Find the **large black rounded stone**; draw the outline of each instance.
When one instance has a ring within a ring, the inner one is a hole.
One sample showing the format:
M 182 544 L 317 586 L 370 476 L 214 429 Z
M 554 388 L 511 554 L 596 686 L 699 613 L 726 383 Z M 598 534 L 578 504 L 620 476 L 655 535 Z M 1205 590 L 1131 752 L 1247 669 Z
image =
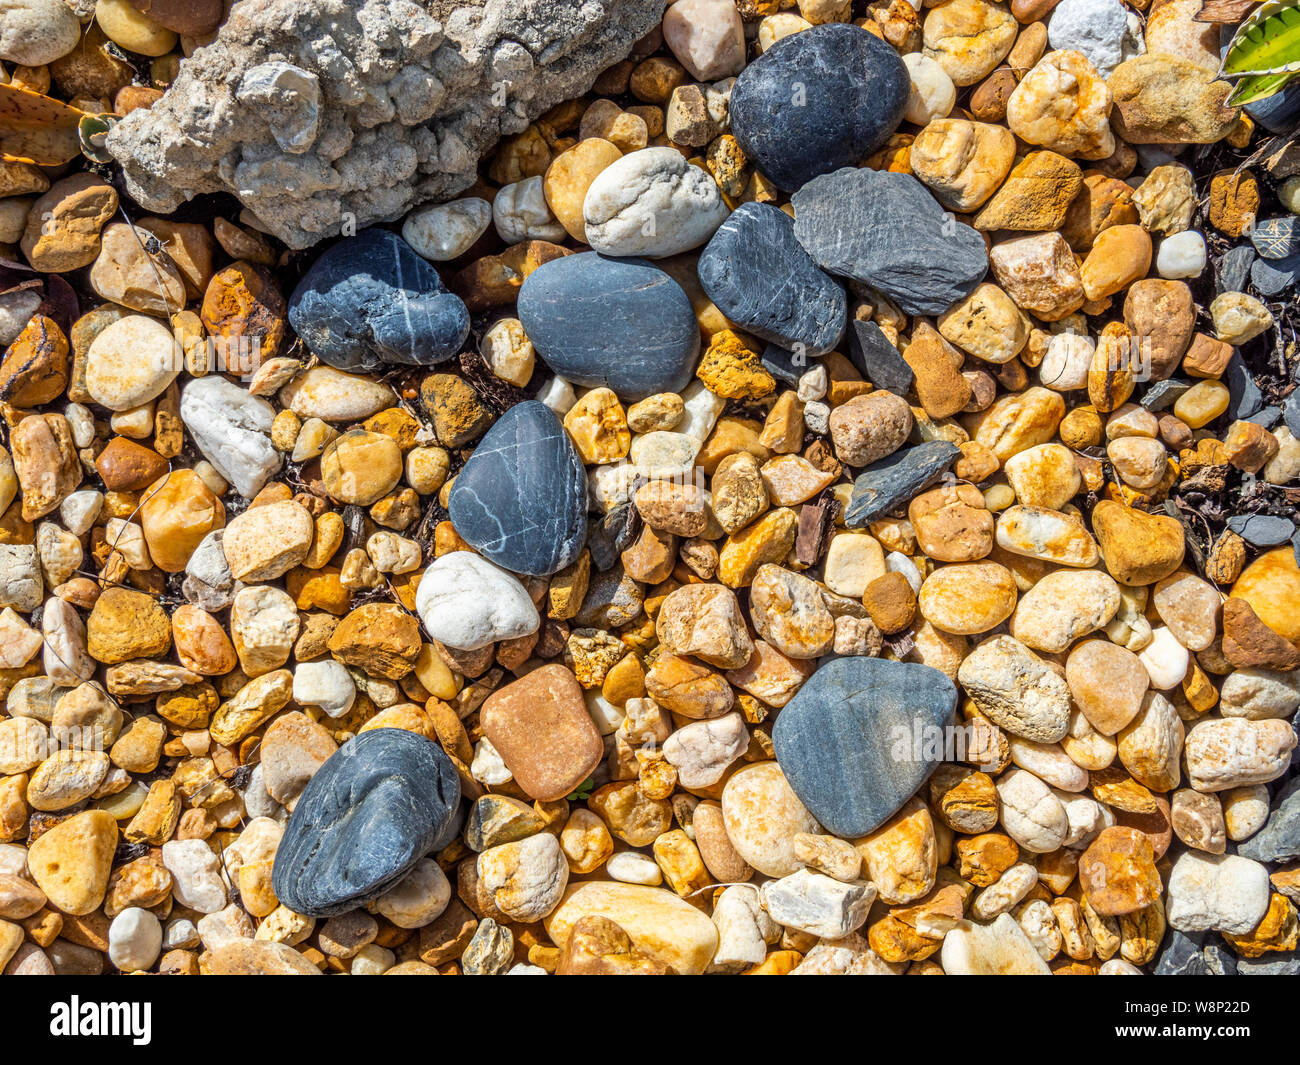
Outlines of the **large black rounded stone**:
M 698 275 L 704 292 L 726 317 L 752 334 L 785 348 L 817 356 L 833 349 L 842 337 L 847 314 L 847 298 L 841 285 L 821 270 L 795 238 L 793 220 L 783 211 L 769 204 L 743 203 L 716 232 L 698 259 Z
M 332 367 L 351 372 L 371 372 L 389 364 L 431 366 L 457 355 L 469 332 L 469 314 L 461 298 L 447 291 L 434 267 L 391 231 L 370 228 L 331 247 L 316 260 L 293 292 L 288 309 L 289 322 L 314 354 Z
M 745 68 L 734 83 L 729 106 L 731 130 L 747 157 L 781 189 L 796 190 L 813 177 L 847 166 L 855 166 L 882 145 L 902 122 L 912 84 L 907 69 L 893 48 L 864 29 L 845 23 L 830 23 L 786 37 Z
M 582 460 L 556 415 L 540 401 L 527 401 L 511 407 L 489 430 L 457 476 L 448 501 L 451 520 L 458 533 L 487 559 L 516 573 L 545 576 L 566 567 L 578 557 L 586 536 L 587 485 Z
M 937 765 L 953 755 L 946 741 L 958 738 L 945 727 L 951 723 L 958 696 L 953 682 L 939 670 L 924 665 L 863 657 L 847 657 L 824 663 L 781 712 L 772 735 L 777 760 L 798 798 L 820 823 L 837 836 L 853 839 L 869 833 L 889 819 L 923 784 Z
M 700 331 L 687 295 L 668 274 L 641 258 L 616 259 L 589 252 L 551 260 L 531 273 L 520 288 L 516 313 L 538 354 L 554 372 L 570 382 L 586 387 L 608 386 L 623 400 L 636 401 L 661 392 L 680 392 L 691 379 L 699 353 Z
M 281 903 L 298 913 L 322 918 L 344 912 L 387 892 L 424 856 L 447 845 L 458 831 L 459 779 L 453 764 L 440 747 L 417 734 L 399 729 L 379 729 L 361 733 L 342 747 L 318 770 L 300 796 L 276 853 L 273 871 L 273 890 Z

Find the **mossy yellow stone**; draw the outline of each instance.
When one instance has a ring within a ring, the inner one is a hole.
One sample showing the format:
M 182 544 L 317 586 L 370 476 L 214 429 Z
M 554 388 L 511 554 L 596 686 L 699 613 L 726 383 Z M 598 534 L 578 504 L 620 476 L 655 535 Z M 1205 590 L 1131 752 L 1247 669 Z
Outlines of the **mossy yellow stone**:
M 728 536 L 720 551 L 717 578 L 722 584 L 732 588 L 744 587 L 751 583 L 759 567 L 766 563 L 781 563 L 794 545 L 798 527 L 798 516 L 794 510 L 781 508 L 768 512 L 756 521 Z
M 726 399 L 759 399 L 775 391 L 775 379 L 762 365 L 760 348 L 734 331 L 727 329 L 715 334 L 696 372 L 697 376 L 713 394 Z

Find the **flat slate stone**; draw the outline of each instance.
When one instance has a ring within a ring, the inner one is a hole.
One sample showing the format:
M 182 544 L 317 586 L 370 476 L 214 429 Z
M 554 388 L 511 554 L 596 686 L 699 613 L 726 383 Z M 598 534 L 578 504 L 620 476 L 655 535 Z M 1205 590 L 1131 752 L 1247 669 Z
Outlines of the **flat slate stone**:
M 1293 950 L 1287 952 L 1267 954 L 1255 959 L 1243 958 L 1237 960 L 1236 967 L 1237 975 L 1258 975 L 1267 976 L 1300 975 L 1300 951 Z
M 1253 245 L 1263 258 L 1273 260 L 1285 260 L 1300 252 L 1300 217 L 1292 215 L 1263 220 L 1256 224 L 1251 231 L 1250 238 Z
M 818 355 L 833 349 L 842 337 L 847 313 L 847 297 L 842 286 L 822 271 L 794 237 L 794 222 L 785 212 L 769 204 L 746 203 L 737 208 L 714 234 L 698 259 L 699 280 L 706 295 L 728 319 L 759 338 L 808 355 Z
M 1228 386 L 1230 394 L 1229 415 L 1234 420 L 1243 420 L 1258 412 L 1263 407 L 1263 396 L 1239 351 L 1231 356 L 1222 378 L 1223 382 Z
M 1216 293 L 1242 291 L 1256 257 L 1255 249 L 1248 244 L 1241 244 L 1229 249 L 1220 259 L 1217 270 Z
M 549 261 L 530 274 L 520 289 L 517 304 L 518 317 L 541 359 L 564 380 L 585 387 L 609 386 L 623 400 L 636 401 L 661 392 L 680 392 L 690 381 L 699 355 L 700 331 L 688 296 L 668 274 L 641 258 L 611 258 L 590 251 Z
M 1251 284 L 1260 295 L 1266 297 L 1274 297 L 1293 286 L 1300 275 L 1300 251 L 1282 259 L 1273 260 L 1264 258 L 1258 259 L 1252 264 L 1250 272 Z
M 1286 425 L 1295 437 L 1300 437 L 1300 389 L 1292 392 L 1287 399 L 1283 408 L 1283 417 Z
M 1197 933 L 1190 935 L 1175 929 L 1169 929 L 1157 956 L 1154 973 L 1161 976 L 1170 975 L 1202 976 L 1213 975 L 1237 975 L 1237 964 L 1235 957 L 1220 947 L 1212 943 L 1206 944 L 1208 933 Z
M 619 563 L 621 553 L 634 542 L 642 527 L 640 516 L 631 501 L 617 504 L 590 525 L 587 543 L 593 563 L 598 571 L 612 570 Z
M 1265 825 L 1257 834 L 1237 846 L 1237 854 L 1260 862 L 1276 862 L 1287 861 L 1300 856 L 1300 777 L 1289 781 L 1273 800 L 1271 813 Z
M 1232 515 L 1226 523 L 1229 528 L 1255 547 L 1273 547 L 1289 541 L 1295 531 L 1295 524 L 1292 520 L 1274 515 L 1254 514 Z
M 470 317 L 462 299 L 446 290 L 435 268 L 395 234 L 383 229 L 368 229 L 331 247 L 316 260 L 293 292 L 288 309 L 288 321 L 314 354 L 332 367 L 349 372 L 371 372 L 389 365 L 431 366 L 448 360 L 459 352 L 470 329 Z
M 855 481 L 845 516 L 846 526 L 854 528 L 863 527 L 884 515 L 940 479 L 948 468 L 961 454 L 960 448 L 946 441 L 929 441 L 905 450 L 901 450 L 865 468 Z
M 883 824 L 917 791 L 944 757 L 945 726 L 951 722 L 957 699 L 956 687 L 946 675 L 930 666 L 864 657 L 845 657 L 824 663 L 781 712 L 772 734 L 776 758 L 796 795 L 819 822 L 835 835 L 852 839 L 867 834 Z
M 762 364 L 777 380 L 791 388 L 796 388 L 802 376 L 817 363 L 808 360 L 805 353 L 798 354 L 778 344 L 767 343 L 761 357 Z
M 1159 412 L 1172 407 L 1178 399 L 1192 388 L 1194 383 L 1188 380 L 1176 378 L 1170 378 L 1154 383 L 1147 388 L 1140 401 L 1141 406 L 1153 412 Z
M 1272 428 L 1282 417 L 1282 407 L 1278 405 L 1270 405 L 1262 408 L 1255 413 L 1242 420 L 1257 424 L 1265 428 Z
M 984 238 L 973 228 L 956 221 L 916 178 L 909 175 L 847 167 L 811 181 L 791 197 L 795 212 L 794 232 L 798 240 L 824 270 L 865 283 L 893 299 L 906 314 L 938 315 L 970 294 L 986 274 L 988 262 Z
M 914 373 L 899 351 L 888 339 L 876 322 L 853 320 L 849 322 L 848 337 L 848 357 L 855 367 L 876 387 L 905 398 L 914 383 Z
M 387 892 L 424 856 L 447 845 L 459 831 L 460 782 L 453 763 L 440 747 L 420 735 L 401 729 L 378 729 L 358 734 L 324 763 L 301 793 L 276 853 L 273 871 L 273 889 L 280 902 L 299 914 L 322 917 L 343 913 Z
M 895 50 L 869 32 L 847 23 L 828 23 L 783 38 L 746 67 L 737 78 L 729 100 L 730 127 L 744 153 L 769 178 L 784 190 L 796 190 L 813 177 L 845 166 L 856 165 L 882 145 L 901 123 L 912 86 L 910 76 Z
M 516 573 L 545 577 L 567 566 L 578 557 L 587 534 L 587 484 L 581 457 L 557 416 L 540 401 L 530 400 L 511 407 L 487 432 L 456 478 L 449 499 L 449 514 L 456 531 L 487 559 Z

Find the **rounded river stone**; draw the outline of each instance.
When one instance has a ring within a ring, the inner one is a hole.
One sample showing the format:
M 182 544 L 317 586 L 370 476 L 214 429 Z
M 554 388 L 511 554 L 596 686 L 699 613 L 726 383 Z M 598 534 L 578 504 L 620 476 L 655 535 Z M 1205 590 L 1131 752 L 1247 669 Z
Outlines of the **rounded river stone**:
M 471 320 L 462 299 L 446 290 L 435 268 L 392 231 L 371 228 L 335 244 L 315 261 L 294 291 L 288 309 L 289 322 L 314 354 L 331 366 L 348 372 L 373 372 L 389 364 L 427 366 L 438 364 L 457 354 L 468 335 Z
M 419 735 L 400 729 L 378 729 L 361 733 L 333 754 L 312 778 L 298 800 L 277 851 L 273 869 L 273 890 L 281 903 L 299 914 L 322 917 L 343 913 L 387 892 L 424 856 L 447 845 L 459 830 L 460 783 L 455 767 L 441 748 Z
M 845 23 L 830 23 L 783 38 L 743 70 L 734 83 L 729 106 L 731 130 L 746 156 L 781 189 L 796 190 L 813 177 L 850 165 L 855 166 L 882 145 L 901 123 L 912 86 L 906 67 L 893 48 L 864 29 Z
M 937 764 L 954 756 L 948 749 L 957 735 L 950 728 L 958 694 L 952 681 L 939 670 L 924 665 L 856 656 L 836 659 L 821 666 L 778 716 L 773 735 L 776 758 L 798 798 L 825 828 L 841 838 L 865 836 L 887 820 L 922 786 Z
M 641 258 L 616 259 L 589 252 L 550 260 L 530 274 L 520 289 L 517 305 L 519 319 L 539 355 L 552 370 L 567 381 L 585 387 L 609 387 L 624 401 L 636 401 L 660 392 L 679 392 L 690 382 L 699 353 L 700 331 L 688 296 L 668 274 Z
M 540 401 L 527 401 L 511 407 L 485 435 L 456 478 L 449 498 L 449 514 L 457 532 L 487 559 L 516 573 L 545 576 L 564 568 L 578 557 L 586 536 L 587 487 L 582 459 L 556 415 Z

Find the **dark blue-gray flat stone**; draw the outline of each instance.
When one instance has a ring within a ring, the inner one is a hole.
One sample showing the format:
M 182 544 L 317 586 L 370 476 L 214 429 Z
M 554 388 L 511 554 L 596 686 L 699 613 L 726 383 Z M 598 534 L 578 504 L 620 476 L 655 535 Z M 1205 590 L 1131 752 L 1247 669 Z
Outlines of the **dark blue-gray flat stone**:
M 1286 952 L 1266 954 L 1258 958 L 1239 958 L 1236 963 L 1236 975 L 1288 976 L 1300 974 L 1300 951 L 1292 950 Z
M 586 387 L 608 386 L 623 400 L 636 401 L 661 392 L 680 392 L 690 381 L 699 355 L 700 330 L 686 292 L 665 272 L 640 258 L 611 258 L 588 252 L 550 260 L 530 274 L 520 289 L 517 305 L 519 319 L 539 355 L 554 372 L 572 383 Z
M 948 468 L 961 454 L 960 449 L 947 441 L 930 441 L 895 453 L 870 465 L 856 478 L 845 515 L 846 526 L 853 528 L 863 527 L 888 513 L 940 479 Z
M 1229 249 L 1220 259 L 1217 270 L 1216 293 L 1242 291 L 1256 256 L 1254 248 L 1248 244 L 1242 244 Z
M 1295 530 L 1295 523 L 1289 519 L 1273 515 L 1255 514 L 1243 514 L 1230 517 L 1227 523 L 1228 527 L 1252 545 L 1258 547 L 1273 547 L 1289 541 Z
M 945 740 L 957 699 L 956 687 L 948 677 L 934 667 L 867 657 L 844 657 L 823 664 L 780 713 L 773 734 L 775 757 L 798 798 L 829 832 L 848 839 L 866 835 L 884 823 L 917 791 L 944 757 Z
M 288 307 L 289 322 L 311 351 L 331 367 L 352 372 L 370 372 L 391 365 L 433 366 L 457 354 L 469 333 L 470 318 L 462 299 L 446 290 L 435 268 L 393 232 L 370 228 L 331 247 L 316 260 L 295 289 Z
M 719 228 L 698 258 L 698 277 L 706 295 L 728 319 L 759 338 L 808 355 L 818 355 L 833 349 L 842 337 L 847 313 L 847 298 L 842 286 L 822 271 L 794 237 L 794 221 L 783 211 L 769 204 L 746 203 L 737 208 Z
M 867 31 L 846 23 L 830 23 L 783 38 L 750 64 L 737 77 L 729 100 L 730 129 L 746 156 L 781 189 L 796 190 L 813 177 L 845 166 L 856 165 L 882 145 L 902 122 L 911 88 L 910 76 L 895 50 Z
M 1300 437 L 1300 389 L 1296 389 L 1288 397 L 1283 408 L 1283 416 L 1285 424 L 1295 437 Z
M 972 292 L 985 275 L 988 263 L 984 238 L 974 229 L 955 220 L 916 178 L 909 175 L 847 167 L 811 181 L 793 196 L 796 238 L 825 271 L 862 282 L 892 298 L 906 314 L 940 315 Z
M 1233 420 L 1242 420 L 1258 412 L 1263 405 L 1263 396 L 1239 351 L 1231 356 L 1222 378 L 1223 382 L 1228 386 L 1230 394 L 1229 415 Z
M 582 460 L 557 416 L 543 403 L 533 400 L 514 405 L 488 430 L 456 478 L 449 499 L 448 511 L 455 530 L 487 559 L 516 573 L 546 577 L 567 566 L 578 557 L 587 535 L 587 485 Z
M 791 388 L 797 388 L 800 378 L 816 364 L 807 357 L 807 353 L 796 353 L 778 344 L 768 343 L 761 357 L 762 364 L 777 380 Z
M 1237 854 L 1261 862 L 1281 862 L 1300 857 L 1300 777 L 1289 781 L 1272 801 L 1272 810 L 1264 827 L 1252 837 L 1238 845 Z
M 901 354 L 875 322 L 854 319 L 849 322 L 848 337 L 848 357 L 858 371 L 875 386 L 905 398 L 914 384 L 914 373 Z
M 298 800 L 276 852 L 273 870 L 273 888 L 279 902 L 300 914 L 322 917 L 343 913 L 387 892 L 424 856 L 447 845 L 459 830 L 460 783 L 454 764 L 438 745 L 410 731 L 384 728 L 360 733 L 331 756 L 312 778 Z
M 1157 955 L 1154 974 L 1164 976 L 1181 975 L 1185 976 L 1236 975 L 1237 971 L 1236 959 L 1220 947 L 1212 943 L 1206 944 L 1207 933 L 1187 934 L 1175 929 L 1169 929 Z
M 1260 258 L 1253 263 L 1250 270 L 1251 284 L 1260 295 L 1267 297 L 1276 296 L 1295 284 L 1300 274 L 1300 252 L 1282 259 L 1276 260 Z
M 1265 428 L 1271 428 L 1282 418 L 1282 408 L 1277 405 L 1269 405 L 1242 420 L 1260 425 Z
M 1300 252 L 1300 216 L 1288 215 L 1258 222 L 1251 231 L 1250 238 L 1253 245 L 1263 258 L 1273 260 L 1284 260 Z
M 1153 412 L 1163 411 L 1173 406 L 1179 398 L 1193 387 L 1193 381 L 1171 377 L 1154 383 L 1147 388 L 1140 401 L 1141 406 Z

